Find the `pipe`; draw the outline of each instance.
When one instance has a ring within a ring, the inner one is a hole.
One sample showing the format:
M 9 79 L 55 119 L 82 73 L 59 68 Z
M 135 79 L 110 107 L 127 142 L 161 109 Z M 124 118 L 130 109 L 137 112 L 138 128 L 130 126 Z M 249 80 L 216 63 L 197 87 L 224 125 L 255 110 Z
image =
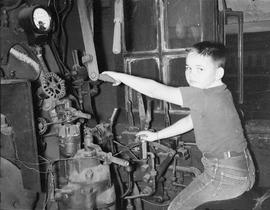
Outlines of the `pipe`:
M 146 192 L 148 193 L 141 193 L 137 195 L 127 196 L 126 195 L 125 199 L 133 199 L 137 198 L 146 197 L 152 195 L 153 192 L 151 191 Z
M 126 191 L 122 196 L 121 194 L 121 198 L 123 198 L 130 193 L 131 193 L 133 186 L 132 177 L 132 173 L 130 172 L 128 172 L 129 176 L 128 177 L 128 187 Z

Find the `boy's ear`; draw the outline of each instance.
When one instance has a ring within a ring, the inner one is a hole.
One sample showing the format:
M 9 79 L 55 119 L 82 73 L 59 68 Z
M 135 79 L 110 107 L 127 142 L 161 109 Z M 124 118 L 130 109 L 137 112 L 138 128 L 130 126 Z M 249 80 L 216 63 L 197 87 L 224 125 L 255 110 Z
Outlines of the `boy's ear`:
M 216 75 L 216 79 L 219 80 L 223 78 L 224 74 L 224 68 L 223 67 L 219 67 L 217 70 Z

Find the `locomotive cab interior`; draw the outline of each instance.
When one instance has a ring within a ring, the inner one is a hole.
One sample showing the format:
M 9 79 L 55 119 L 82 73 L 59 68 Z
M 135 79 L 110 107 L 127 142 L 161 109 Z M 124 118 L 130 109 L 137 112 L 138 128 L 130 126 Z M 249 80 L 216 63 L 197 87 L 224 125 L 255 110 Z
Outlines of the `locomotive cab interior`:
M 169 202 L 195 178 L 202 173 L 201 153 L 197 147 L 193 131 L 172 138 L 149 142 L 140 141 L 136 134 L 143 130 L 159 130 L 172 124 L 190 113 L 189 109 L 148 97 L 122 84 L 116 87 L 112 86 L 114 79 L 101 73 L 105 71 L 115 71 L 151 79 L 164 84 L 176 87 L 189 85 L 185 79 L 185 60 L 188 50 L 194 43 L 207 40 L 224 43 L 228 51 L 224 80 L 231 92 L 244 129 L 246 139 L 256 166 L 256 181 L 253 189 L 236 199 L 206 203 L 197 208 L 199 210 L 213 209 L 265 210 L 270 208 L 270 103 L 270 1 L 266 0 L 73 0 L 2 0 L 0 4 L 1 104 L 1 120 L 0 209 L 7 210 L 132 210 L 167 209 Z

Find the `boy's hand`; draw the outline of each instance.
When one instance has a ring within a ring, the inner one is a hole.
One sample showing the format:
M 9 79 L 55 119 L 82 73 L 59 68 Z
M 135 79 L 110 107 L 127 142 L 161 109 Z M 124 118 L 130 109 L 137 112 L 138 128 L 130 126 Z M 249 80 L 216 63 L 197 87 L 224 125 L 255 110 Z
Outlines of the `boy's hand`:
M 140 138 L 141 141 L 148 141 L 150 142 L 158 140 L 158 134 L 157 132 L 145 131 L 141 131 L 137 133 L 136 136 Z
M 107 75 L 112 78 L 113 78 L 114 81 L 112 85 L 115 86 L 117 86 L 121 84 L 121 81 L 118 79 L 117 74 L 116 72 L 109 71 L 105 71 L 101 73 L 103 75 Z

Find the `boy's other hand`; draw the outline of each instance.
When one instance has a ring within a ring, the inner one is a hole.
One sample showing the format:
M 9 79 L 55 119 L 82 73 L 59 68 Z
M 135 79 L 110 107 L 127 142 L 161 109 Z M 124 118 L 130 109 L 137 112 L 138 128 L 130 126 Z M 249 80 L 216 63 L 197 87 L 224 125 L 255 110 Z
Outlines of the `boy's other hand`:
M 121 81 L 118 79 L 117 74 L 116 72 L 109 71 L 105 71 L 101 73 L 103 75 L 107 75 L 112 78 L 114 79 L 114 81 L 112 85 L 113 86 L 117 86 L 121 84 Z
M 141 141 L 148 141 L 150 142 L 158 140 L 158 134 L 157 132 L 145 131 L 141 131 L 137 133 L 136 136 L 140 138 Z

